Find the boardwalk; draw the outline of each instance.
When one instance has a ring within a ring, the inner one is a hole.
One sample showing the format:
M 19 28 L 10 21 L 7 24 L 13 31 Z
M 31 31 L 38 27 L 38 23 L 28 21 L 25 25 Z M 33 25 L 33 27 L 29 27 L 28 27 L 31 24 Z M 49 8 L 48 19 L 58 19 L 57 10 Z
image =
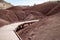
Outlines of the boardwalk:
M 27 21 L 14 23 L 12 24 L 6 25 L 0 28 L 0 40 L 20 40 L 20 39 L 23 40 L 21 38 L 19 39 L 18 37 L 15 33 L 14 31 L 18 26 L 19 25 L 26 23 L 32 22 L 36 22 L 40 20 L 30 20 L 32 21 Z

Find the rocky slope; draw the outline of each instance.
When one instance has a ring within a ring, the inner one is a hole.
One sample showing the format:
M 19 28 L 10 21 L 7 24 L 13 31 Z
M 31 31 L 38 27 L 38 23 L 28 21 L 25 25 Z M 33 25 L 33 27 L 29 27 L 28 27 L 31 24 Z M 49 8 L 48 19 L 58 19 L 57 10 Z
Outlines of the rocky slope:
M 13 6 L 13 5 L 9 3 L 2 0 L 0 0 L 0 9 L 5 9 Z

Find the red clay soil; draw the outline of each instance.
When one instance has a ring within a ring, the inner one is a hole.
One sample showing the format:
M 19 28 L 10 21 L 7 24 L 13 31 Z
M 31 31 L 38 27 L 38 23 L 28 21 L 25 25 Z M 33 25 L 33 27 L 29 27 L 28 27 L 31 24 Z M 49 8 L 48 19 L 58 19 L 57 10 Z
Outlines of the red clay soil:
M 7 10 L 0 10 L 0 18 L 1 18 L 10 22 L 13 22 L 18 21 L 17 17 L 14 13 L 13 11 Z
M 38 18 L 43 18 L 45 16 L 41 12 L 35 11 L 34 10 L 32 11 L 31 10 L 27 10 L 23 8 L 20 10 L 18 6 L 13 7 L 15 6 L 12 7 L 7 9 L 7 10 L 12 10 L 15 14 L 20 22 L 21 20 L 28 20 L 28 19 L 31 20 L 31 19 L 38 19 Z M 13 10 L 12 9 L 13 9 Z M 31 16 L 31 17 L 30 16 Z M 33 17 L 32 17 L 33 16 Z M 30 17 L 30 18 L 29 18 Z
M 53 8 L 59 4 L 58 2 L 47 2 L 40 4 L 29 7 L 25 7 L 15 6 L 12 7 L 7 9 L 7 10 L 18 11 L 27 11 L 25 10 L 33 11 L 37 11 L 45 15 L 47 15 L 47 13 L 49 13 Z
M 50 16 L 46 18 L 41 21 L 38 22 L 31 25 L 30 25 L 24 29 L 23 29 L 19 31 L 18 32 L 18 33 L 22 39 L 23 40 L 60 40 L 60 13 L 56 13 L 55 15 Z
M 0 18 L 10 22 L 11 23 L 15 22 L 24 21 L 36 19 L 41 19 L 45 17 L 42 13 L 35 11 L 19 11 L 21 10 L 17 11 L 5 10 L 0 10 Z
M 60 12 L 60 4 L 57 5 L 57 6 L 50 10 L 47 14 L 48 16 L 51 15 L 55 14 L 56 13 Z
M 18 33 L 22 39 L 23 40 L 60 40 L 60 5 L 58 3 L 58 5 L 51 9 L 47 14 L 48 16 L 44 18 L 38 22 L 31 25 L 29 25 L 25 28 L 19 31 L 18 32 Z M 31 15 L 32 15 L 32 14 L 31 13 Z M 27 17 L 27 19 L 28 19 L 28 18 Z
M 30 19 L 39 19 L 41 15 L 43 15 L 42 17 L 44 17 L 44 15 L 47 15 L 47 13 L 49 13 L 51 9 L 51 10 L 58 4 L 57 2 L 46 2 L 42 4 L 39 4 L 39 5 L 34 5 L 35 6 L 27 7 L 27 8 L 24 8 L 25 7 L 13 6 L 13 7 L 9 8 L 7 10 L 12 10 L 17 17 L 18 18 L 18 21 L 25 20 L 26 19 L 26 20 L 30 20 Z M 45 14 L 43 15 L 43 14 Z M 36 15 L 37 14 L 37 15 Z M 31 17 L 30 16 L 31 16 Z M 30 18 L 29 18 L 30 17 Z
M 45 15 L 52 9 L 59 3 L 55 2 L 47 2 L 37 5 L 35 5 L 27 9 L 29 10 L 33 10 L 38 11 L 44 14 Z
M 28 8 L 27 6 L 23 7 L 25 6 L 14 6 L 7 9 L 8 10 L 14 10 L 12 11 L 20 10 L 20 11 L 25 9 Z
M 27 14 L 28 12 L 28 16 L 23 20 L 28 20 L 39 19 L 43 19 L 41 18 L 47 17 L 40 12 L 36 11 L 25 11 Z
M 1 27 L 10 23 L 10 22 L 0 18 L 0 27 Z

